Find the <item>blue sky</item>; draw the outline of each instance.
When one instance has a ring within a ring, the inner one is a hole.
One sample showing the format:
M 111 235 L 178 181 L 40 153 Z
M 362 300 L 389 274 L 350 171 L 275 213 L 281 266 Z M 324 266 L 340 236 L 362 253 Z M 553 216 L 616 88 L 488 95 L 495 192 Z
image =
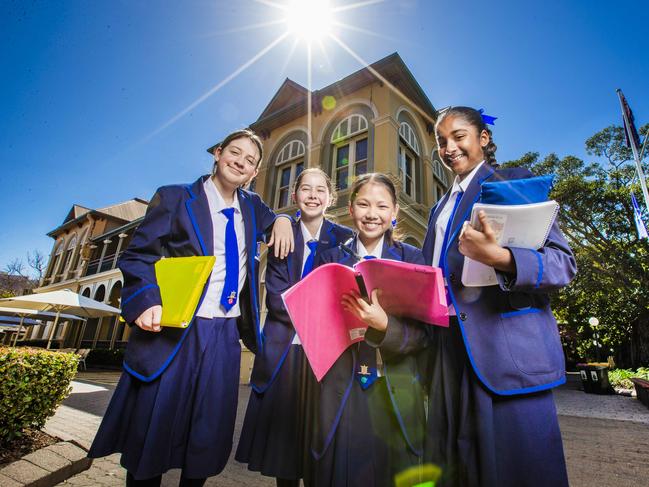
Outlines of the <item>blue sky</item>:
M 271 43 L 286 29 L 282 24 L 247 29 L 282 17 L 282 11 L 252 0 L 170 1 L 119 0 L 15 1 L 0 1 L 0 65 L 3 71 L 0 94 L 0 267 L 36 248 L 49 255 L 53 241 L 44 234 L 59 225 L 74 202 L 95 209 L 134 197 L 149 198 L 158 185 L 191 181 L 210 168 L 210 156 L 204 151 L 223 135 L 254 121 L 286 77 L 307 85 L 306 54 L 301 44 L 290 54 L 294 39 L 290 36 L 192 110 L 168 126 L 164 125 Z M 530 150 L 585 157 L 584 139 L 621 118 L 615 88 L 622 87 L 634 111 L 638 126 L 649 121 L 649 50 L 641 34 L 649 23 L 649 6 L 645 2 L 585 0 L 514 1 L 389 0 L 338 13 L 335 18 L 357 29 L 336 28 L 336 34 L 367 63 L 398 51 L 436 107 L 464 104 L 483 108 L 498 118 L 494 132 L 499 161 L 515 158 Z M 360 68 L 361 64 L 331 40 L 324 40 L 325 55 L 314 47 L 313 88 L 320 88 Z

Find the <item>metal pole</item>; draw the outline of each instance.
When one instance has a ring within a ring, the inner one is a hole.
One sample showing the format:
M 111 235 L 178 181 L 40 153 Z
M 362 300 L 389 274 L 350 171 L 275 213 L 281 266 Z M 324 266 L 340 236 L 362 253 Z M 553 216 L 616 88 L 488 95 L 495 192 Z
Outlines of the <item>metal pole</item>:
M 19 323 L 18 329 L 15 335 L 13 342 L 13 347 L 16 347 L 18 337 L 22 329 L 23 324 L 25 316 L 26 315 L 21 315 L 20 318 L 21 316 L 20 325 Z
M 48 349 L 50 348 L 54 333 L 56 329 L 58 323 L 60 312 L 60 310 L 58 310 L 56 315 L 55 320 L 49 335 L 47 346 L 46 348 Z
M 634 158 L 646 207 L 649 213 L 649 192 L 647 188 L 646 181 L 639 156 L 637 147 L 630 131 L 630 122 L 627 117 L 622 100 L 622 93 L 620 89 L 616 89 L 620 103 L 623 116 L 625 123 L 625 130 L 630 143 Z

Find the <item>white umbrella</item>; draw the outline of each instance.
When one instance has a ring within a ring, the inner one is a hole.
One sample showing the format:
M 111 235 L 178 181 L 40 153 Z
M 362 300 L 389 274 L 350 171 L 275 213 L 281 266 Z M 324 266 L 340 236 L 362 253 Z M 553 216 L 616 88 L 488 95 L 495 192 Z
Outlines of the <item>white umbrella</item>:
M 13 346 L 15 346 L 19 335 L 23 326 L 31 326 L 41 323 L 34 321 L 42 319 L 51 321 L 52 319 L 56 319 L 56 313 L 32 309 L 14 308 L 0 307 L 0 317 L 17 317 L 21 319 L 13 341 Z M 60 318 L 71 320 L 85 320 L 85 318 L 69 314 L 60 314 Z M 25 321 L 26 317 L 28 319 L 26 324 Z
M 49 348 L 60 316 L 63 311 L 67 311 L 74 314 L 88 318 L 93 318 L 120 314 L 120 309 L 116 308 L 86 297 L 69 290 L 61 290 L 42 293 L 0 299 L 0 306 L 10 308 L 24 308 L 42 311 L 51 311 L 57 313 L 48 340 L 47 348 Z

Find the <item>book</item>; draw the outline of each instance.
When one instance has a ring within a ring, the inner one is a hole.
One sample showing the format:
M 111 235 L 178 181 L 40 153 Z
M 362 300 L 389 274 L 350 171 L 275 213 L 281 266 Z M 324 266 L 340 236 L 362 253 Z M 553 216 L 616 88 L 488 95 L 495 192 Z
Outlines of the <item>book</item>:
M 533 249 L 537 250 L 543 246 L 546 241 L 559 210 L 559 204 L 553 200 L 536 203 L 515 205 L 497 205 L 481 203 L 477 203 L 473 206 L 470 223 L 475 229 L 481 229 L 478 217 L 479 211 L 484 210 L 488 220 L 496 235 L 498 242 L 501 246 Z M 498 284 L 495 270 L 491 267 L 469 258 L 465 256 L 461 279 L 464 286 L 469 287 L 489 286 Z
M 160 291 L 162 303 L 162 311 L 161 326 L 186 328 L 193 318 L 205 285 L 212 271 L 215 261 L 215 256 L 192 256 L 190 257 L 183 257 L 163 258 L 155 263 L 156 278 Z
M 342 295 L 354 291 L 366 297 L 375 289 L 382 289 L 382 294 L 378 301 L 388 314 L 411 318 L 433 325 L 448 326 L 449 320 L 443 276 L 439 268 L 384 259 L 363 260 L 351 268 L 338 263 L 327 264 L 317 268 L 306 277 L 282 294 L 284 303 L 302 344 L 305 353 L 318 382 L 322 379 L 333 364 L 349 346 L 364 339 L 367 325 L 352 313 L 342 307 Z

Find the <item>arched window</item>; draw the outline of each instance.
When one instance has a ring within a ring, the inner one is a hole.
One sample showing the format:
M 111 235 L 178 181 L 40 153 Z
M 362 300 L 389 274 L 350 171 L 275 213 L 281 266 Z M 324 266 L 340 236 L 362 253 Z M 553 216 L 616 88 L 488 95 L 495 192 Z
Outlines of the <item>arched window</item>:
M 332 176 L 337 188 L 341 190 L 348 188 L 351 179 L 359 176 L 367 172 L 368 168 L 368 121 L 363 115 L 353 114 L 340 121 L 332 133 L 331 142 L 333 146 L 333 172 Z
M 77 236 L 75 233 L 70 239 L 67 245 L 63 262 L 61 266 L 61 273 L 65 273 L 67 270 L 69 262 L 70 263 L 77 244 Z
M 277 182 L 275 196 L 275 208 L 287 207 L 290 203 L 290 195 L 293 184 L 298 175 L 304 170 L 306 150 L 304 142 L 300 140 L 292 140 L 285 144 L 278 154 L 275 160 Z
M 60 262 L 61 256 L 64 250 L 64 241 L 60 240 L 56 245 L 53 253 L 53 257 L 51 259 L 51 265 L 49 269 L 48 276 L 49 277 L 55 278 L 57 273 Z
M 413 199 L 417 200 L 418 195 L 416 190 L 419 160 L 420 160 L 420 146 L 416 135 L 409 122 L 401 122 L 399 130 L 400 140 L 398 158 L 398 172 L 404 193 Z
M 440 159 L 439 153 L 437 149 L 434 149 L 432 153 L 433 172 L 436 178 L 437 177 L 444 187 L 446 189 L 449 183 L 447 173 Z

